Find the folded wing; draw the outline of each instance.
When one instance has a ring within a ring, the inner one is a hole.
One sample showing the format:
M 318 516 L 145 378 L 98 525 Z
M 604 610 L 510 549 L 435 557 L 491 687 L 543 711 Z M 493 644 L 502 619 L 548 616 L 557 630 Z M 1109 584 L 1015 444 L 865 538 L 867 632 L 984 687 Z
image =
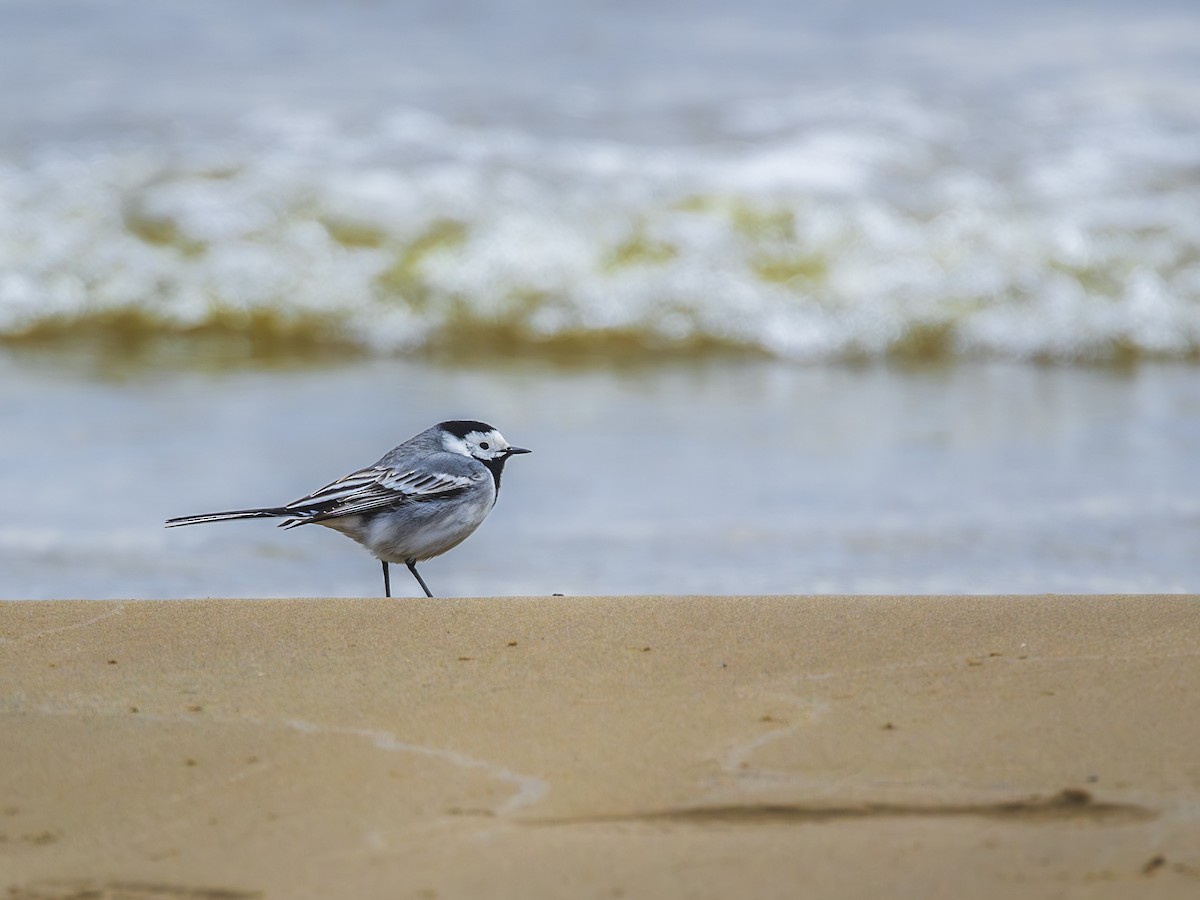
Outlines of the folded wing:
M 392 468 L 375 466 L 350 474 L 282 508 L 289 517 L 278 526 L 287 528 L 394 506 L 404 503 L 447 498 L 473 485 L 478 477 L 440 472 L 418 471 L 400 471 Z

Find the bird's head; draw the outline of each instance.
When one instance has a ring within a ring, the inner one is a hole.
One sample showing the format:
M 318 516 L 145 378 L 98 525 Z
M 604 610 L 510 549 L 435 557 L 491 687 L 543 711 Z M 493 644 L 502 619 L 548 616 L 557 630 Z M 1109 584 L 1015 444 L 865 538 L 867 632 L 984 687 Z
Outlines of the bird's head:
M 439 423 L 443 447 L 448 451 L 468 456 L 487 464 L 501 463 L 511 456 L 532 452 L 526 449 L 510 445 L 498 430 L 485 423 L 472 420 L 452 420 Z

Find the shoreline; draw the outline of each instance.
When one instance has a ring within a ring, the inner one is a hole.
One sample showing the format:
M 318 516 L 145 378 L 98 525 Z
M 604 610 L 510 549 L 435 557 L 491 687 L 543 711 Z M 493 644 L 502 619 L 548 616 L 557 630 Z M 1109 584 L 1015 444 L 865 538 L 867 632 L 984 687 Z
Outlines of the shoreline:
M 800 885 L 814 897 L 909 893 L 930 896 L 1186 897 L 1200 890 L 1200 652 L 1200 597 L 1167 596 L 665 597 L 0 602 L 0 698 L 5 738 L 0 744 L 0 887 L 17 900 L 68 898 L 90 889 L 103 898 L 316 897 L 794 896 Z

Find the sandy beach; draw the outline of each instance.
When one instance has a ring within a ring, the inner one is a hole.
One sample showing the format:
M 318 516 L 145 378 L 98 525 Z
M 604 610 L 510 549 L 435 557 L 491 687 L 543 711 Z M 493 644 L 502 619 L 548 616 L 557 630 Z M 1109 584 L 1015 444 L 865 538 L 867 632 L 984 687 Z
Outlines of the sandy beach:
M 864 897 L 1196 897 L 1200 887 L 1200 600 L 1187 597 L 671 597 L 123 602 L 59 601 L 0 603 L 0 890 L 8 900 L 239 898 Z

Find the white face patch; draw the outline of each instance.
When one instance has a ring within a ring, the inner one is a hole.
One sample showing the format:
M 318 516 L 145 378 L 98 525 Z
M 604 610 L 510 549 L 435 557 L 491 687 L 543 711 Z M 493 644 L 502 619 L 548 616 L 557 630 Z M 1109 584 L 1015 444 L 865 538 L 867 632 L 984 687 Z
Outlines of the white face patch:
M 465 439 L 465 443 L 471 456 L 481 460 L 487 460 L 504 456 L 510 446 L 498 431 L 493 430 L 489 432 L 480 432 L 476 431 L 468 433 Z
M 505 455 L 510 446 L 498 431 L 493 430 L 488 432 L 474 431 L 468 433 L 464 439 L 449 433 L 443 434 L 443 444 L 446 450 L 475 458 L 484 461 L 494 459 Z

